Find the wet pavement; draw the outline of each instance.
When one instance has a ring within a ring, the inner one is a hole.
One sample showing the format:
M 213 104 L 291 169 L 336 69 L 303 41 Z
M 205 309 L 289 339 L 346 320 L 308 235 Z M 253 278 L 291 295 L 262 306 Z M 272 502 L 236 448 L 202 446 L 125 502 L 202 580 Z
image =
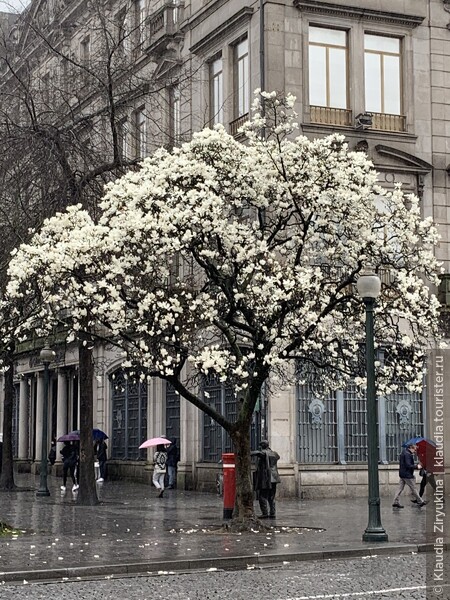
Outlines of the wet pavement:
M 154 487 L 125 481 L 98 484 L 100 505 L 92 507 L 79 506 L 75 501 L 76 493 L 59 491 L 60 480 L 49 476 L 50 497 L 37 498 L 34 490 L 38 488 L 39 480 L 31 475 L 16 476 L 16 483 L 25 490 L 0 494 L 0 519 L 22 531 L 19 535 L 0 539 L 0 581 L 13 581 L 98 576 L 110 574 L 182 571 L 213 568 L 238 568 L 242 566 L 336 557 L 404 553 L 431 550 L 436 537 L 432 532 L 436 518 L 432 496 L 427 507 L 419 508 L 410 502 L 409 497 L 403 497 L 404 510 L 392 509 L 392 498 L 382 497 L 381 502 L 382 523 L 389 536 L 389 542 L 378 543 L 362 542 L 361 537 L 368 523 L 367 498 L 306 500 L 280 498 L 277 502 L 277 519 L 264 522 L 271 527 L 269 531 L 238 534 L 223 532 L 223 500 L 218 495 L 178 490 L 166 490 L 163 498 L 158 498 Z M 450 543 L 450 519 L 446 516 L 443 527 L 446 545 Z

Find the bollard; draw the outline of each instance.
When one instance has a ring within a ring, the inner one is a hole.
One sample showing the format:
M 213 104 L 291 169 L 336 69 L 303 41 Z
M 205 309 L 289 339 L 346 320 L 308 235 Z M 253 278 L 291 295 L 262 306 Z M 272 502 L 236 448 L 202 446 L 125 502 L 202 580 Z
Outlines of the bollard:
M 236 488 L 235 467 L 235 457 L 234 453 L 225 453 L 222 455 L 223 463 L 223 497 L 224 501 L 223 518 L 226 519 L 231 519 L 233 514 L 235 499 Z

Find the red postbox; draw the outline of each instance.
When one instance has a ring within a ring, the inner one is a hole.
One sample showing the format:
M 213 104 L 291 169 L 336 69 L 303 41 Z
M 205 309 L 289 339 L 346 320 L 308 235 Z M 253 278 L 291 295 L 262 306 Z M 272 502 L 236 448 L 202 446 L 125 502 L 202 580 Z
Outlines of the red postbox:
M 236 488 L 235 465 L 235 457 L 234 453 L 222 453 L 223 469 L 223 506 L 224 504 L 223 515 L 223 519 L 231 519 L 233 514 L 235 499 Z

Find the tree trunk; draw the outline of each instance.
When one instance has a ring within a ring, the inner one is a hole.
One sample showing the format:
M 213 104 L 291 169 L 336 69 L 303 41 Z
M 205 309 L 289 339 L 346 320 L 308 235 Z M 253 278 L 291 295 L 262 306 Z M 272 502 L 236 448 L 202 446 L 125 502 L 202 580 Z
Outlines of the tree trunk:
M 99 503 L 97 495 L 94 471 L 93 419 L 93 385 L 94 369 L 92 349 L 89 348 L 90 342 L 79 341 L 79 367 L 80 389 L 80 447 L 79 470 L 79 484 L 80 486 L 77 500 L 78 504 L 91 506 Z
M 249 430 L 247 426 L 242 426 L 233 436 L 235 455 L 236 483 L 236 495 L 235 508 L 233 518 L 240 521 L 254 518 L 252 474 L 251 470 L 250 441 Z
M 2 462 L 2 468 L 0 478 L 0 491 L 8 491 L 16 488 L 14 480 L 13 463 L 12 434 L 13 407 L 14 391 L 14 364 L 12 358 L 8 359 L 8 367 L 4 374 L 4 401 L 3 424 L 3 439 Z

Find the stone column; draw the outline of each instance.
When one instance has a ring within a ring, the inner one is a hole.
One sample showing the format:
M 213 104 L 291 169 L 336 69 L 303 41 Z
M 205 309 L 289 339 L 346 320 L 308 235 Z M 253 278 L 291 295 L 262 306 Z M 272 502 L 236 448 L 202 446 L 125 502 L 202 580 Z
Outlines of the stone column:
M 29 458 L 29 387 L 27 378 L 20 379 L 19 404 L 19 413 L 18 436 L 18 459 L 25 459 Z
M 56 435 L 57 439 L 61 436 L 68 432 L 67 429 L 67 381 L 66 373 L 64 371 L 58 370 L 57 379 L 57 412 Z M 57 452 L 57 457 L 59 460 L 59 456 Z
M 35 460 L 39 461 L 41 460 L 42 446 L 42 438 L 43 416 L 44 385 L 44 380 L 43 373 L 38 373 L 37 382 L 36 414 L 35 425 L 35 438 L 36 442 L 35 447 Z

